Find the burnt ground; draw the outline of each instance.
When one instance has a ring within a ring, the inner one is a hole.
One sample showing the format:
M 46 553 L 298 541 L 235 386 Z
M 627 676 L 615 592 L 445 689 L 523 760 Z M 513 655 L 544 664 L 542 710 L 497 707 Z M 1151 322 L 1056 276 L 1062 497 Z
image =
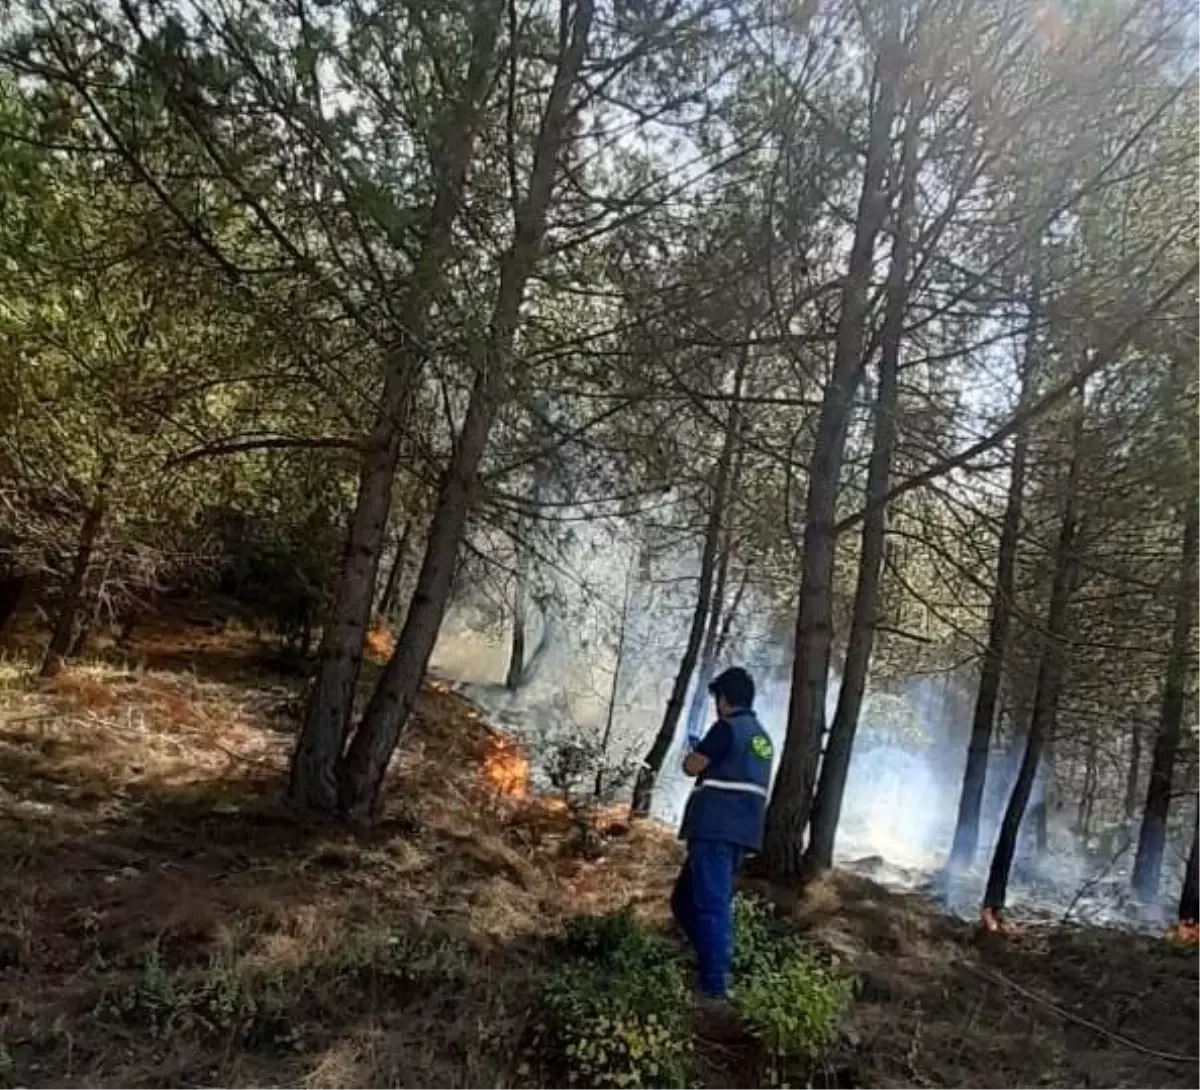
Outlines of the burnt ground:
M 0 1084 L 39 1086 L 499 1086 L 535 1083 L 519 1047 L 529 1015 L 531 979 L 550 957 L 545 939 L 567 914 L 633 905 L 649 920 L 662 922 L 680 852 L 665 830 L 600 814 L 598 838 L 581 854 L 574 823 L 554 802 L 508 796 L 496 788 L 497 741 L 476 710 L 439 685 L 428 685 L 395 766 L 385 815 L 366 836 L 297 821 L 276 802 L 299 699 L 298 680 L 278 672 L 249 634 L 172 631 L 146 635 L 127 659 L 76 666 L 49 683 L 34 683 L 20 654 L 0 662 Z M 800 929 L 827 947 L 860 984 L 831 1082 L 864 1086 L 1196 1086 L 1197 952 L 1164 938 L 1093 928 L 1030 927 L 1005 936 L 982 936 L 919 895 L 893 893 L 866 878 L 837 873 L 801 894 L 767 889 Z M 224 1035 L 198 1023 L 173 1023 L 170 1032 L 129 1026 L 112 1013 L 146 981 L 148 950 L 173 967 L 214 975 L 224 965 L 277 974 L 288 1002 L 286 1033 Z M 419 984 L 382 988 L 345 951 L 413 932 L 446 940 Z M 700 1035 L 696 1048 L 704 1086 L 747 1084 L 743 1043 Z

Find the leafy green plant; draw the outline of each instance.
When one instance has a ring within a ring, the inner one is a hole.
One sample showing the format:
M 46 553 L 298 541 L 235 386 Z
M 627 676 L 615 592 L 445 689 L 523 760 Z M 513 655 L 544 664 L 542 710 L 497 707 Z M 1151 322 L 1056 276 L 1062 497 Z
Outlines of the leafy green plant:
M 533 1044 L 542 1057 L 569 1084 L 601 1087 L 678 1086 L 687 1085 L 687 1020 L 688 996 L 682 967 L 670 944 L 637 922 L 629 910 L 606 916 L 576 918 L 568 923 L 562 945 L 567 961 L 555 968 L 538 989 L 539 1018 L 533 1029 Z
M 820 1061 L 837 1040 L 842 1016 L 852 996 L 853 982 L 839 974 L 796 936 L 782 929 L 773 921 L 768 905 L 756 899 L 739 897 L 735 907 L 735 935 L 736 939 L 734 1001 L 750 1033 L 762 1044 L 767 1060 L 769 1082 L 778 1084 L 789 1062 L 796 1061 L 810 1065 Z
M 334 992 L 351 1001 L 361 1000 L 363 993 L 397 998 L 418 988 L 441 985 L 457 985 L 465 977 L 468 966 L 467 952 L 462 944 L 443 934 L 416 929 L 385 934 L 369 934 L 349 938 L 328 961 L 311 967 L 314 973 L 334 978 Z
M 215 957 L 202 973 L 174 971 L 165 966 L 157 949 L 153 947 L 145 956 L 137 978 L 127 987 L 107 990 L 95 1011 L 100 1018 L 137 1026 L 160 1038 L 181 1033 L 236 1038 L 246 1042 L 272 1040 L 285 1031 L 288 988 L 279 971 L 247 972 L 227 956 Z
M 738 894 L 734 903 L 734 957 L 733 970 L 735 979 L 750 978 L 777 965 L 780 954 L 780 944 L 790 937 L 774 921 L 769 904 L 760 898 Z
M 305 1017 L 317 1021 L 384 1001 L 395 1006 L 431 987 L 459 985 L 469 965 L 462 944 L 444 935 L 415 930 L 350 936 L 329 955 L 289 971 L 244 965 L 228 954 L 215 957 L 203 970 L 173 969 L 164 963 L 157 947 L 147 951 L 135 977 L 105 991 L 94 1012 L 99 1019 L 140 1028 L 158 1039 L 179 1034 L 234 1040 L 242 1044 L 291 1049 L 303 1046 Z

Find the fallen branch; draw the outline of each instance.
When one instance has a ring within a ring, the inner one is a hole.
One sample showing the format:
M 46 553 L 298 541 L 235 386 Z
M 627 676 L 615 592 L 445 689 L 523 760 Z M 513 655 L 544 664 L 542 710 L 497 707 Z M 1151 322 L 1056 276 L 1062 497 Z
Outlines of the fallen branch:
M 1132 837 L 1128 834 L 1123 843 L 1100 872 L 1087 880 L 1078 888 L 1066 909 L 1060 922 L 1064 924 L 1068 922 L 1076 905 L 1084 895 L 1105 879 L 1117 862 L 1132 845 Z
M 990 982 L 1007 988 L 1069 1021 L 1088 1029 L 1113 1042 L 1131 1050 L 1169 1063 L 1194 1064 L 1200 1062 L 1200 1055 L 1192 1055 L 1162 1051 L 1145 1045 L 1074 1013 L 1049 999 L 1007 978 L 997 970 L 988 970 L 976 964 L 962 960 L 962 965 L 976 975 Z

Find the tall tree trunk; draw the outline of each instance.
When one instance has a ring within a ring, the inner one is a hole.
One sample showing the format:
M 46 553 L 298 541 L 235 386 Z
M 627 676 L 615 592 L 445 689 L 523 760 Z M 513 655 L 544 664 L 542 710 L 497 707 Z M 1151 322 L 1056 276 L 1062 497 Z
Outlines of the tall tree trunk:
M 710 612 L 714 576 L 728 497 L 732 463 L 737 445 L 741 419 L 740 398 L 749 352 L 747 348 L 739 355 L 734 374 L 733 398 L 728 412 L 721 450 L 716 465 L 701 556 L 697 595 L 684 651 L 676 674 L 659 729 L 637 775 L 631 806 L 632 816 L 644 816 L 649 813 L 655 782 L 673 741 L 700 650 L 706 619 Z
M 910 101 L 900 162 L 900 194 L 893 245 L 885 290 L 885 312 L 880 344 L 878 385 L 874 416 L 874 431 L 866 491 L 866 508 L 851 625 L 837 704 L 825 750 L 813 805 L 810 837 L 804 860 L 805 872 L 812 874 L 831 867 L 837 830 L 873 645 L 879 587 L 886 540 L 886 507 L 883 501 L 889 490 L 899 396 L 899 362 L 908 291 L 912 225 L 915 211 L 918 138 L 924 103 Z
M 1180 571 L 1169 657 L 1164 686 L 1159 726 L 1153 751 L 1145 806 L 1131 881 L 1134 891 L 1142 900 L 1152 900 L 1158 893 L 1175 761 L 1180 742 L 1188 675 L 1194 664 L 1191 647 L 1196 614 L 1200 560 L 1200 506 L 1194 490 L 1189 497 L 1184 511 Z
M 1084 759 L 1084 778 L 1077 815 L 1077 832 L 1085 844 L 1090 834 L 1097 787 L 1097 733 L 1096 718 L 1090 720 L 1087 732 Z
M 713 608 L 710 612 L 709 623 L 701 653 L 698 679 L 693 689 L 685 726 L 687 738 L 700 736 L 708 695 L 707 688 L 715 673 L 715 665 L 728 639 L 733 619 L 737 614 L 749 580 L 749 566 L 744 570 L 737 589 L 728 608 L 724 607 L 724 584 L 732 548 L 727 539 L 718 571 L 717 584 L 713 594 Z
M 835 512 L 852 400 L 862 372 L 862 354 L 876 239 L 888 212 L 886 177 L 892 125 L 905 58 L 897 33 L 883 45 L 875 66 L 876 89 L 853 243 L 842 290 L 833 364 L 823 398 L 808 473 L 800 594 L 797 614 L 786 738 L 767 817 L 763 856 L 768 872 L 778 877 L 796 876 L 801 872 L 803 842 L 825 723 L 825 704 L 832 637 L 832 596 L 835 556 Z
M 547 213 L 557 172 L 557 162 L 568 137 L 570 96 L 585 57 L 594 10 L 594 0 L 575 0 L 573 20 L 567 17 L 568 4 L 564 1 L 564 40 L 536 145 L 528 191 L 518 210 L 512 243 L 502 260 L 496 303 L 479 359 L 466 413 L 442 484 L 409 610 L 393 654 L 380 677 L 344 759 L 339 775 L 339 806 L 353 821 L 366 821 L 376 805 L 386 769 L 413 706 L 442 620 L 452 584 L 456 558 L 490 431 L 510 377 L 514 344 L 525 288 L 544 240 Z
M 1125 824 L 1131 828 L 1136 817 L 1139 798 L 1139 780 L 1141 757 L 1141 722 L 1134 717 L 1130 729 L 1129 750 L 1124 793 L 1123 815 Z
M 1198 836 L 1200 836 L 1200 810 L 1198 810 L 1190 849 L 1185 871 L 1178 911 L 1179 922 L 1194 923 L 1200 919 L 1200 875 L 1198 875 Z
M 1023 425 L 1014 436 L 1013 455 L 998 548 L 995 583 L 990 609 L 988 635 L 983 655 L 952 844 L 947 869 L 952 873 L 971 867 L 977 852 L 988 762 L 1012 613 L 1017 554 L 1022 515 L 1028 444 L 1028 427 Z M 1035 386 L 1038 351 L 1038 327 L 1041 316 L 1040 239 L 1033 255 L 1027 328 L 1021 368 L 1018 414 L 1031 402 Z
M 525 549 L 519 541 L 516 545 L 517 557 L 513 594 L 513 623 L 510 646 L 510 654 L 505 680 L 505 688 L 513 693 L 519 688 L 524 669 L 526 624 L 526 616 L 525 611 L 527 566 L 528 558 Z
M 409 517 L 405 521 L 396 546 L 396 551 L 385 582 L 384 588 L 379 600 L 378 613 L 389 621 L 398 602 L 401 585 L 406 567 L 414 518 Z
M 510 655 L 504 686 L 513 693 L 521 686 L 527 667 L 525 651 L 527 630 L 528 585 L 530 561 L 530 552 L 526 538 L 532 531 L 532 517 L 523 517 L 518 524 L 518 536 L 514 543 L 516 554 L 513 597 L 513 625 L 510 646 Z M 536 509 L 540 503 L 545 472 L 541 461 L 534 464 L 530 494 L 531 505 Z
M 80 608 L 83 603 L 89 566 L 107 514 L 111 481 L 114 468 L 112 461 L 107 461 L 101 469 L 91 502 L 84 516 L 69 577 L 64 589 L 49 643 L 38 675 L 47 679 L 59 673 L 75 642 L 77 622 Z
M 24 574 L 14 574 L 0 576 L 0 632 L 2 632 L 10 620 L 16 614 L 28 579 Z
M 358 491 L 334 593 L 332 611 L 322 630 L 318 668 L 292 758 L 288 796 L 294 807 L 330 814 L 337 806 L 337 769 L 351 718 L 391 502 L 393 481 L 412 395 L 426 357 L 420 337 L 453 250 L 453 227 L 458 215 L 490 79 L 504 0 L 478 0 L 472 19 L 471 57 L 461 97 L 452 109 L 446 139 L 435 172 L 437 187 L 416 264 L 399 310 L 397 340 L 389 354 L 380 404 L 359 469 Z
M 602 800 L 605 784 L 605 777 L 607 757 L 615 720 L 615 712 L 625 652 L 629 617 L 631 611 L 634 583 L 632 571 L 626 573 L 625 586 L 621 613 L 619 623 L 611 684 L 603 731 L 601 736 L 599 762 L 595 774 L 593 798 L 598 802 Z
M 990 867 L 982 906 L 998 916 L 1004 910 L 1008 883 L 1020 828 L 1029 800 L 1043 750 L 1053 732 L 1066 664 L 1066 631 L 1069 604 L 1076 580 L 1076 540 L 1078 528 L 1078 489 L 1081 464 L 1083 401 L 1081 397 L 1071 462 L 1067 480 L 1063 516 L 1054 556 L 1054 567 L 1043 647 L 1039 664 L 1033 708 L 1020 767 L 1005 810 Z

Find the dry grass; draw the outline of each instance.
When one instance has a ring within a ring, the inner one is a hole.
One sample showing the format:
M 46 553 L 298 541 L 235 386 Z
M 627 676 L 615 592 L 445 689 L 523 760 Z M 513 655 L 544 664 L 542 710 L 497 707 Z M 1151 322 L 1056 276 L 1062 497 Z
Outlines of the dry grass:
M 498 787 L 483 771 L 499 750 L 478 711 L 435 682 L 427 686 L 391 773 L 387 810 L 369 836 L 295 821 L 276 801 L 298 705 L 298 681 L 264 671 L 263 649 L 251 635 L 163 631 L 142 642 L 127 661 L 75 666 L 45 685 L 30 681 L 27 658 L 0 661 L 0 1084 L 78 1086 L 480 1086 L 521 1085 L 519 1048 L 536 973 L 548 969 L 545 937 L 570 913 L 607 911 L 632 902 L 646 919 L 663 923 L 680 850 L 662 829 L 627 823 L 619 809 L 597 815 L 600 852 L 579 856 L 573 815 L 553 800 L 521 798 L 503 776 Z M 1197 1070 L 1141 1057 L 973 975 L 966 963 L 989 966 L 1154 1047 L 1195 1051 L 1196 957 L 1150 939 L 1091 931 L 1034 932 L 985 943 L 918 897 L 897 896 L 864 879 L 836 875 L 796 898 L 772 889 L 804 930 L 830 948 L 863 982 L 854 1013 L 859 1085 L 1194 1085 Z M 103 1012 L 145 986 L 147 950 L 188 986 L 225 977 L 282 980 L 288 1037 L 181 1030 L 158 1036 Z M 412 960 L 417 980 L 391 980 L 356 955 L 415 937 L 441 952 Z M 745 1077 L 736 1055 L 698 1043 L 710 1086 Z
M 647 828 L 607 841 L 606 858 L 582 864 L 574 857 L 571 817 L 553 802 L 518 800 L 493 787 L 479 771 L 495 743 L 478 712 L 435 683 L 426 689 L 392 773 L 387 811 L 368 836 L 297 822 L 276 802 L 299 696 L 294 682 L 263 674 L 255 642 L 204 638 L 217 663 L 194 650 L 186 672 L 98 662 L 74 667 L 47 683 L 33 682 L 21 660 L 6 660 L 0 676 L 0 1041 L 0 1082 L 16 1076 L 22 1085 L 499 1085 L 511 1083 L 540 939 L 572 911 L 614 908 L 638 895 L 662 903 L 679 857 L 671 839 Z M 161 1040 L 117 1027 L 96 1013 L 103 996 L 137 989 L 148 949 L 174 972 L 202 976 L 216 963 L 250 974 L 268 969 L 297 982 L 302 1042 L 295 1048 L 240 1047 L 185 1032 Z M 416 993 L 327 1002 L 345 978 L 348 949 L 411 933 L 434 935 L 460 952 L 470 970 L 452 982 L 428 982 Z M 132 661 L 157 661 L 180 652 L 158 637 Z M 320 1007 L 320 1018 L 305 1019 L 305 1004 Z
M 925 896 L 890 892 L 869 879 L 845 873 L 830 873 L 798 895 L 764 887 L 808 936 L 826 946 L 860 981 L 852 1017 L 854 1034 L 860 1043 L 859 1081 L 866 1086 L 1115 1086 L 1194 1087 L 1199 1064 L 1168 1061 L 1121 1044 L 998 983 L 1003 978 L 1050 1001 L 1063 1011 L 1114 1030 L 1153 1051 L 1196 1056 L 1197 982 L 1196 950 L 1159 938 L 1091 927 L 1031 928 L 996 937 L 943 914 Z

